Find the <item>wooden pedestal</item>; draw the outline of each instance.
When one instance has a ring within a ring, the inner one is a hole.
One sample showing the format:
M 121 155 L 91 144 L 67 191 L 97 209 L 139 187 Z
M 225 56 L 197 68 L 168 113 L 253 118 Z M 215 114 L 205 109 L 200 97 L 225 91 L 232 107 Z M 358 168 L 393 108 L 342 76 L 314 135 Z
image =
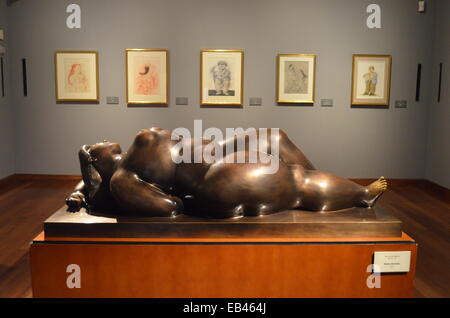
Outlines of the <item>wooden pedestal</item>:
M 142 238 L 69 238 L 45 237 L 42 232 L 33 242 L 30 249 L 33 293 L 34 297 L 233 297 L 268 297 L 411 297 L 415 272 L 417 245 L 413 239 L 404 233 L 401 237 L 385 238 L 322 238 L 318 239 L 280 238 Z M 368 288 L 367 283 L 370 274 L 366 269 L 373 261 L 374 251 L 411 251 L 410 272 L 380 275 L 381 288 Z M 80 265 L 80 288 L 68 288 L 66 281 L 71 273 L 66 272 L 70 264 Z

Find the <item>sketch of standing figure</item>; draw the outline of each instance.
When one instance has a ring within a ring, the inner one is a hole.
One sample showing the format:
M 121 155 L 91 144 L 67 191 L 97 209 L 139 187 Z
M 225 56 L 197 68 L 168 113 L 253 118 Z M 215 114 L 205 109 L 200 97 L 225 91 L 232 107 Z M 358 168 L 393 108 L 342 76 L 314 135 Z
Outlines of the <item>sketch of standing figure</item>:
M 284 91 L 288 94 L 306 94 L 308 91 L 308 63 L 301 61 L 292 61 L 290 62 L 286 62 L 285 67 L 285 87 Z
M 364 74 L 363 77 L 365 81 L 366 87 L 365 85 L 365 90 L 363 94 L 364 95 L 374 96 L 375 95 L 376 87 L 378 80 L 378 75 L 376 71 L 375 73 L 375 69 L 374 65 L 369 67 L 369 72 Z
M 136 76 L 136 95 L 154 95 L 159 94 L 159 79 L 157 70 L 156 66 L 150 63 L 145 63 L 139 67 Z
M 67 78 L 68 84 L 68 91 L 71 92 L 79 92 L 81 93 L 88 92 L 89 87 L 88 83 L 88 79 L 84 72 L 83 72 L 81 64 L 76 63 L 71 65 L 69 73 Z
M 228 95 L 232 92 L 229 91 L 231 79 L 231 71 L 229 70 L 228 63 L 225 61 L 219 61 L 216 65 L 211 68 L 211 74 L 214 82 L 215 88 L 215 95 Z

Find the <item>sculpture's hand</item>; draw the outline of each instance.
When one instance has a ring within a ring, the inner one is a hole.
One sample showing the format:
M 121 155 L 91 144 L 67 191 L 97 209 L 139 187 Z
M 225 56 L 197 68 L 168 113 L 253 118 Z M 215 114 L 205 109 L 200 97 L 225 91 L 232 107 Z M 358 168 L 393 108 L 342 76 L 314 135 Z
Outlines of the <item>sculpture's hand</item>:
M 174 210 L 172 213 L 173 216 L 175 216 L 179 214 L 182 214 L 184 209 L 183 202 L 180 198 L 173 196 L 169 196 L 169 199 L 173 201 L 174 205 Z
M 81 208 L 86 206 L 85 197 L 83 193 L 79 191 L 75 191 L 68 198 L 67 197 L 65 202 L 68 207 L 67 211 L 70 212 L 78 212 Z

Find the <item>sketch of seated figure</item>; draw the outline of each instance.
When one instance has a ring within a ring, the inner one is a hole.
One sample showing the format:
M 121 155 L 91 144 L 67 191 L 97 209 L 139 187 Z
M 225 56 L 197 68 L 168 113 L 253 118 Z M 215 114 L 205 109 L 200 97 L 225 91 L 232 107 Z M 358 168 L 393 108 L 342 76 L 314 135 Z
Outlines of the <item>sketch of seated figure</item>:
M 88 92 L 89 87 L 88 83 L 88 79 L 83 70 L 82 65 L 77 63 L 78 64 L 72 64 L 70 68 L 70 71 L 67 78 L 68 87 L 68 91 L 70 92 L 77 93 L 83 93 Z
M 285 93 L 290 94 L 306 94 L 308 91 L 308 63 L 303 61 L 293 61 L 285 63 Z

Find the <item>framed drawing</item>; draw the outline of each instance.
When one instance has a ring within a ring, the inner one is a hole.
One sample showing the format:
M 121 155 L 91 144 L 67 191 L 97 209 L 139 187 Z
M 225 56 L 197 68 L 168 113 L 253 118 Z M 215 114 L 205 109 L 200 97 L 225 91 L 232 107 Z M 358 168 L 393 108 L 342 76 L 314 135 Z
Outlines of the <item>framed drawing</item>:
M 55 75 L 56 97 L 56 101 L 84 101 L 99 102 L 99 89 L 98 66 L 98 55 L 96 51 L 55 51 Z
M 201 50 L 200 75 L 200 97 L 201 105 L 221 105 L 225 106 L 230 105 L 243 106 L 243 58 L 244 52 L 241 50 Z
M 351 104 L 356 105 L 381 106 L 388 106 L 390 98 L 390 89 L 391 67 L 392 59 L 391 55 L 353 55 L 352 83 Z
M 167 105 L 169 96 L 169 81 L 168 50 L 162 49 L 126 49 L 126 62 L 127 104 L 154 104 Z
M 312 54 L 278 54 L 277 59 L 277 103 L 288 103 L 309 104 L 314 103 L 315 91 L 315 74 L 316 56 Z

